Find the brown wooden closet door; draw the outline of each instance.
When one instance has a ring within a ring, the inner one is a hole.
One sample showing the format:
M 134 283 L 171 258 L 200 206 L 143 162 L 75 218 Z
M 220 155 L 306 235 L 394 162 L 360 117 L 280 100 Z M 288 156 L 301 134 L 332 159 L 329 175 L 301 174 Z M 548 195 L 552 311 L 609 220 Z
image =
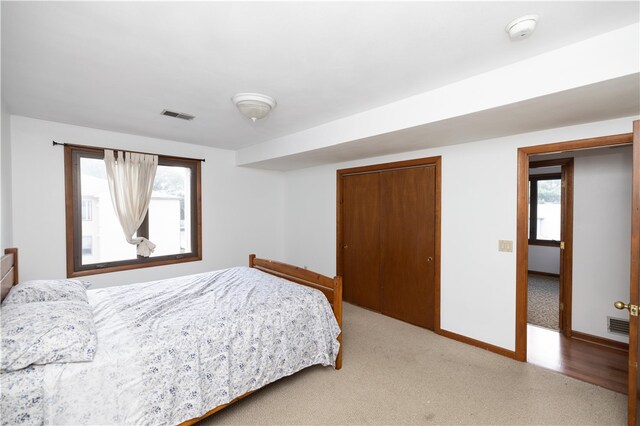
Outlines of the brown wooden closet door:
M 379 200 L 379 173 L 348 175 L 342 177 L 342 213 L 343 245 L 342 249 L 343 293 L 345 301 L 374 310 L 380 311 L 380 285 L 378 267 L 380 259 L 379 218 L 380 207 Z
M 380 204 L 381 208 L 380 237 L 380 275 L 382 292 L 381 313 L 429 329 L 434 329 L 435 288 L 435 166 L 419 167 L 380 172 Z

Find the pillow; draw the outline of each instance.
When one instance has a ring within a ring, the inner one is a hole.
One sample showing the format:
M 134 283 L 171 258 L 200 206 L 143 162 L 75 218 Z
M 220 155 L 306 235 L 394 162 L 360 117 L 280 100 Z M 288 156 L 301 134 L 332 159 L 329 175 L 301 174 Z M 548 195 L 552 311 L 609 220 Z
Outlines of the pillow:
M 87 303 L 71 301 L 61 302 L 40 302 L 4 305 L 1 309 L 1 348 L 2 358 L 0 362 L 0 372 L 5 372 L 18 370 L 33 364 L 61 363 L 89 361 L 93 360 L 97 345 L 97 334 L 93 318 L 93 312 L 91 306 Z
M 88 303 L 86 289 L 90 284 L 87 282 L 76 280 L 70 280 L 63 279 L 59 280 L 36 280 L 23 282 L 12 287 L 9 293 L 2 303 L 5 304 L 24 303 L 54 301 L 78 301 Z

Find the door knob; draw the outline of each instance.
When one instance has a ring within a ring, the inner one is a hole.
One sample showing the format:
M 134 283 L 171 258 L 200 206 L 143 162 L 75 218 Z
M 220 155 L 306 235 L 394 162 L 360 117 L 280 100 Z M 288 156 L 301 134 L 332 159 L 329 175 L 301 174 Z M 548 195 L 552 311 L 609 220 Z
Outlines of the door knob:
M 619 310 L 627 309 L 633 317 L 634 316 L 638 316 L 638 311 L 639 309 L 637 305 L 627 304 L 621 301 L 617 301 L 614 303 L 614 307 Z
M 428 262 L 432 262 L 433 260 L 433 259 L 430 255 L 427 259 Z
M 619 310 L 626 309 L 630 308 L 628 307 L 630 306 L 621 301 L 616 301 L 614 304 L 615 308 Z

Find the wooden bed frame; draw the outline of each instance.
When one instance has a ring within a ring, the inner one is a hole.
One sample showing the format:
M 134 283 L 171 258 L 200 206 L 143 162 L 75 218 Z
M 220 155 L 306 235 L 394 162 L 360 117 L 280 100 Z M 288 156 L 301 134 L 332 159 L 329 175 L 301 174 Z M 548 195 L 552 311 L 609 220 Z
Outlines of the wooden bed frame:
M 270 260 L 256 258 L 256 254 L 249 254 L 249 266 L 270 274 L 319 290 L 325 295 L 331 305 L 338 324 L 342 331 L 342 277 L 338 276 L 331 278 L 309 270 L 288 264 Z M 342 363 L 342 333 L 337 337 L 340 344 L 340 349 L 336 359 L 336 369 L 341 369 Z
M 342 331 L 342 278 L 339 276 L 332 278 L 295 266 L 275 261 L 257 258 L 255 254 L 250 254 L 249 259 L 249 266 L 278 277 L 319 290 L 325 295 L 331 305 L 338 324 Z M 0 260 L 1 294 L 1 301 L 5 298 L 12 286 L 19 282 L 18 273 L 18 248 L 7 248 Z M 187 426 L 192 425 L 240 400 L 254 392 L 250 391 L 243 395 L 234 399 L 230 402 L 214 408 L 202 416 L 183 422 L 179 426 Z M 342 365 L 342 332 L 338 338 L 340 348 L 336 360 L 335 368 L 340 369 Z
M 257 258 L 254 253 L 249 256 L 249 266 L 270 274 L 276 276 L 286 279 L 293 282 L 319 290 L 325 295 L 331 305 L 338 324 L 342 331 L 342 277 L 338 276 L 331 278 L 309 270 L 288 264 L 270 260 Z M 234 399 L 228 403 L 214 408 L 202 416 L 181 423 L 180 426 L 190 426 L 218 412 L 232 404 L 255 392 L 251 391 Z M 342 366 L 342 332 L 337 339 L 340 343 L 340 348 L 336 360 L 335 368 L 339 370 Z
M 0 259 L 0 301 L 4 299 L 13 285 L 17 284 L 19 279 L 18 274 L 18 248 L 7 248 L 4 255 Z

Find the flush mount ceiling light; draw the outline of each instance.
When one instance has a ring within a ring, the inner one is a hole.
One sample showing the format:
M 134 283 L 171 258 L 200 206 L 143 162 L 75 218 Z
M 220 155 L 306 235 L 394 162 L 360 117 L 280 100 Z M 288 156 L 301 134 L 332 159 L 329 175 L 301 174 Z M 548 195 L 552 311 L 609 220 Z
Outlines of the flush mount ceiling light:
M 271 97 L 266 95 L 255 93 L 240 93 L 232 96 L 232 101 L 243 115 L 249 118 L 254 122 L 267 116 L 276 105 L 276 101 Z
M 506 26 L 505 30 L 509 35 L 512 40 L 518 40 L 526 38 L 532 34 L 536 26 L 539 16 L 537 15 L 526 15 L 518 18 L 514 20 Z

